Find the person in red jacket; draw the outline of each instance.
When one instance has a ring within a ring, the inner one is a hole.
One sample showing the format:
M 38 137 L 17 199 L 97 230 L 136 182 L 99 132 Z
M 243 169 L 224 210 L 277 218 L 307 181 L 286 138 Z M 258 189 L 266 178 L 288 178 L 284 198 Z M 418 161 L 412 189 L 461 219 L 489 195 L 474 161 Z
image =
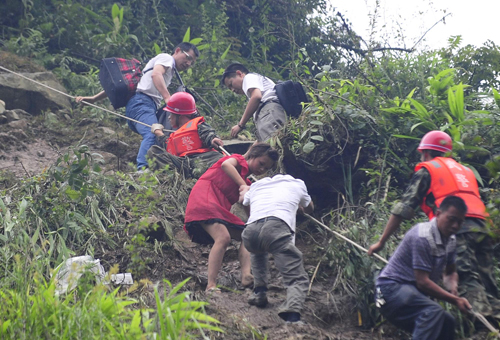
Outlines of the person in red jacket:
M 223 256 L 232 238 L 241 241 L 241 234 L 244 228 L 245 224 L 241 219 L 230 212 L 231 206 L 239 200 L 239 190 L 251 184 L 247 178 L 250 174 L 261 175 L 273 167 L 279 156 L 277 151 L 268 144 L 264 143 L 256 143 L 243 155 L 234 154 L 221 159 L 205 172 L 196 183 L 191 191 L 186 208 L 184 228 L 193 242 L 201 244 L 213 244 L 208 259 L 208 280 L 206 291 L 218 291 L 215 280 L 222 265 Z M 239 259 L 241 266 L 241 282 L 244 287 L 252 285 L 252 281 L 250 255 L 241 242 L 239 253 Z
M 412 219 L 416 209 L 419 205 L 431 221 L 444 198 L 451 195 L 457 196 L 463 199 L 468 207 L 465 221 L 456 236 L 457 242 L 457 258 L 456 262 L 459 279 L 459 295 L 468 299 L 476 311 L 486 316 L 490 316 L 500 319 L 500 303 L 498 290 L 493 272 L 493 240 L 488 234 L 486 228 L 486 219 L 488 215 L 479 194 L 478 185 L 472 170 L 448 157 L 452 150 L 452 141 L 449 135 L 441 131 L 431 131 L 422 138 L 418 150 L 422 154 L 421 161 L 416 167 L 410 183 L 401 200 L 392 209 L 390 218 L 379 241 L 370 247 L 368 252 L 369 256 L 383 248 L 387 240 L 399 227 L 403 219 Z
M 166 135 L 161 124 L 152 124 L 151 131 L 156 135 L 156 144 L 149 149 L 147 155 L 149 159 L 153 159 L 153 168 L 164 168 L 167 164 L 176 168 L 186 177 L 198 178 L 211 166 L 218 160 L 222 158 L 222 154 L 214 150 L 223 145 L 222 140 L 216 135 L 215 130 L 206 123 L 203 117 L 198 115 L 195 101 L 192 95 L 186 92 L 177 92 L 170 97 L 164 109 L 169 113 L 169 121 L 171 125 L 176 131 Z

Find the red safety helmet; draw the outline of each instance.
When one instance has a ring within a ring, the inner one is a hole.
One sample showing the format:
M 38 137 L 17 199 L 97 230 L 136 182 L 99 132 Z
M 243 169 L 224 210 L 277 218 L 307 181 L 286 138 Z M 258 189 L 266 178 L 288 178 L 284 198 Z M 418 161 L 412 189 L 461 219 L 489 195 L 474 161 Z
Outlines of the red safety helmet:
M 434 150 L 445 153 L 452 151 L 452 140 L 450 136 L 446 133 L 438 130 L 427 132 L 421 140 L 417 150 L 421 152 L 424 150 Z
M 192 95 L 186 92 L 178 92 L 173 94 L 167 102 L 164 110 L 174 114 L 183 115 L 191 115 L 197 112 L 195 101 Z

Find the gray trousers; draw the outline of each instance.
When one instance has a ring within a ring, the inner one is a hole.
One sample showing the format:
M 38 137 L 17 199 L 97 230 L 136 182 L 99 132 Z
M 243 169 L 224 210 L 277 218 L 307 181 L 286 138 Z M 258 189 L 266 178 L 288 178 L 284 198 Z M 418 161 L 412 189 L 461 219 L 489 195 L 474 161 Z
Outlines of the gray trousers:
M 246 248 L 251 254 L 251 264 L 255 287 L 267 287 L 268 281 L 268 253 L 272 254 L 274 258 L 275 264 L 282 276 L 284 285 L 287 289 L 287 297 L 286 301 L 280 309 L 278 313 L 293 312 L 300 313 L 303 307 L 309 283 L 309 278 L 303 267 L 302 253 L 296 247 L 292 242 L 292 232 L 288 225 L 280 219 L 276 218 L 262 219 L 247 225 L 242 234 L 242 239 Z
M 257 140 L 261 142 L 265 142 L 273 136 L 276 131 L 283 127 L 286 122 L 287 117 L 284 109 L 279 103 L 275 102 L 268 102 L 261 104 L 261 107 L 254 122 L 255 123 Z

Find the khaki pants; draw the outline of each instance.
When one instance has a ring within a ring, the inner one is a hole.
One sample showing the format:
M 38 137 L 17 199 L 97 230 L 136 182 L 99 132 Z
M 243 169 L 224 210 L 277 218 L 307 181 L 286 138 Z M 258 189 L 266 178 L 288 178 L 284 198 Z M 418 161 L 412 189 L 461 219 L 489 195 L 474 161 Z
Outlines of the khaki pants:
M 255 121 L 257 141 L 264 142 L 271 138 L 277 131 L 283 127 L 286 122 L 287 117 L 284 109 L 279 103 L 273 102 L 265 102 L 267 103 L 261 104 L 261 108 L 258 113 Z
M 280 219 L 272 217 L 256 221 L 247 225 L 242 234 L 242 239 L 246 248 L 251 254 L 251 264 L 255 287 L 267 287 L 268 281 L 268 253 L 272 254 L 274 258 L 275 264 L 282 276 L 284 285 L 287 289 L 287 297 L 286 301 L 280 309 L 279 313 L 292 312 L 300 313 L 303 307 L 309 283 L 309 278 L 303 267 L 302 253 L 295 246 L 292 242 L 292 232 L 288 225 Z

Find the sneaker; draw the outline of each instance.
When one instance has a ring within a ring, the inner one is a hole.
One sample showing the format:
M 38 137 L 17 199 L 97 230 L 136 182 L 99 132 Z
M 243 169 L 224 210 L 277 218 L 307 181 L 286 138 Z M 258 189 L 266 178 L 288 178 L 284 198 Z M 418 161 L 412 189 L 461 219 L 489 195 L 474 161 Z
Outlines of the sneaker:
M 256 293 L 252 293 L 250 297 L 248 299 L 248 303 L 251 305 L 253 305 L 261 308 L 266 306 L 268 302 L 267 295 L 265 291 L 261 291 L 263 292 Z

